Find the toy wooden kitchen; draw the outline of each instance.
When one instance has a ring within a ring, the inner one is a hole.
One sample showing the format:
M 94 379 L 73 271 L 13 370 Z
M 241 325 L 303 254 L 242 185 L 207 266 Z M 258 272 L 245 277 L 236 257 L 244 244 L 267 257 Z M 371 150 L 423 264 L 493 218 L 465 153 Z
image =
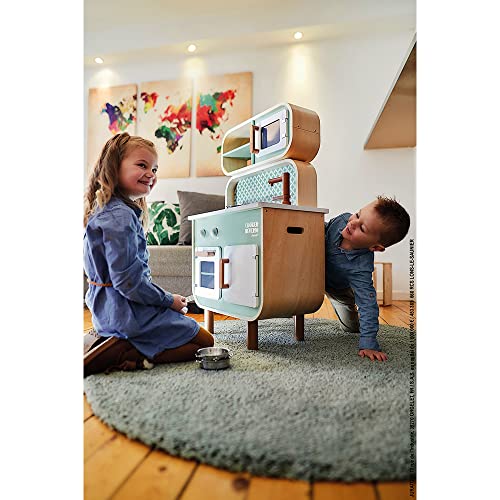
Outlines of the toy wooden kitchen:
M 258 320 L 280 317 L 294 317 L 296 340 L 304 340 L 304 314 L 316 311 L 323 303 L 325 271 L 324 216 L 329 210 L 317 208 L 316 195 L 317 191 L 316 172 L 310 162 L 317 154 L 320 144 L 320 124 L 318 115 L 310 110 L 284 102 L 227 131 L 222 142 L 221 165 L 224 174 L 230 176 L 225 195 L 226 209 L 188 217 L 192 221 L 193 249 L 193 293 L 196 304 L 205 310 L 205 327 L 213 332 L 213 312 L 225 314 L 248 321 L 248 349 L 258 349 Z

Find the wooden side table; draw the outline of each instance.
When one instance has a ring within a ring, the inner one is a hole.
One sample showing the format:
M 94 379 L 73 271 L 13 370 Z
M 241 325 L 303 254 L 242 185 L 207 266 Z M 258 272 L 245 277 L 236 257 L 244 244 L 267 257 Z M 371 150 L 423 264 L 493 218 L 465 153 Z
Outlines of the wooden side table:
M 375 267 L 374 268 L 373 276 L 373 280 L 375 291 L 377 288 L 377 269 L 376 265 L 382 265 L 383 294 L 383 300 L 382 305 L 387 306 L 392 305 L 392 263 L 388 262 L 374 262 Z

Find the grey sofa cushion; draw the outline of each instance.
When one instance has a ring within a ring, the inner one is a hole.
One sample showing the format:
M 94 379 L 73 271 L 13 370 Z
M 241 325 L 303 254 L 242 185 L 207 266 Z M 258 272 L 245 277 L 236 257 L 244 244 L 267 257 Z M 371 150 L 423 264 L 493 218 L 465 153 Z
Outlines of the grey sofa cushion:
M 192 245 L 192 223 L 188 219 L 189 216 L 223 209 L 225 208 L 225 197 L 222 195 L 208 194 L 193 192 L 177 191 L 179 202 L 181 219 L 179 239 L 178 245 Z
M 192 294 L 192 246 L 164 245 L 162 246 L 148 246 L 149 255 L 149 266 L 151 271 L 153 282 L 168 292 L 187 296 Z M 84 298 L 88 286 L 84 273 Z
M 178 294 L 188 297 L 186 296 L 192 295 L 192 284 L 191 277 L 162 276 L 153 277 L 153 282 L 164 290 L 173 294 Z
M 168 246 L 148 246 L 148 250 L 150 255 L 149 260 L 149 265 L 151 270 L 153 281 L 158 277 L 164 276 L 173 277 L 187 277 L 191 278 L 192 262 L 192 247 L 190 246 L 166 245 Z

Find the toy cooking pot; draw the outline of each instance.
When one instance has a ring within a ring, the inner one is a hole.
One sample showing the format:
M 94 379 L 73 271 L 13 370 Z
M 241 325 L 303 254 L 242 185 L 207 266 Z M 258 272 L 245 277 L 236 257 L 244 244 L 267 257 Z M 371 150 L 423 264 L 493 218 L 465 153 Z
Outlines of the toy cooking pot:
M 199 363 L 201 368 L 209 370 L 216 370 L 225 369 L 230 367 L 230 359 L 231 355 L 228 349 L 220 347 L 207 347 L 199 349 L 196 353 L 196 362 Z

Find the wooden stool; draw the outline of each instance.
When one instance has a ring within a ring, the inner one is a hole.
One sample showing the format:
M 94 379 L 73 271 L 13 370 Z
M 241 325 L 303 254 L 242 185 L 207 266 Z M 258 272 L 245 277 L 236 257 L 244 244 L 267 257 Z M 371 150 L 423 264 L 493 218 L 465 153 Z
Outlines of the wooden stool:
M 387 306 L 392 305 L 392 263 L 388 262 L 374 262 L 375 265 L 382 264 L 383 295 L 383 301 L 382 305 Z M 375 290 L 377 290 L 377 269 L 378 268 L 374 267 L 373 278 L 373 282 Z

